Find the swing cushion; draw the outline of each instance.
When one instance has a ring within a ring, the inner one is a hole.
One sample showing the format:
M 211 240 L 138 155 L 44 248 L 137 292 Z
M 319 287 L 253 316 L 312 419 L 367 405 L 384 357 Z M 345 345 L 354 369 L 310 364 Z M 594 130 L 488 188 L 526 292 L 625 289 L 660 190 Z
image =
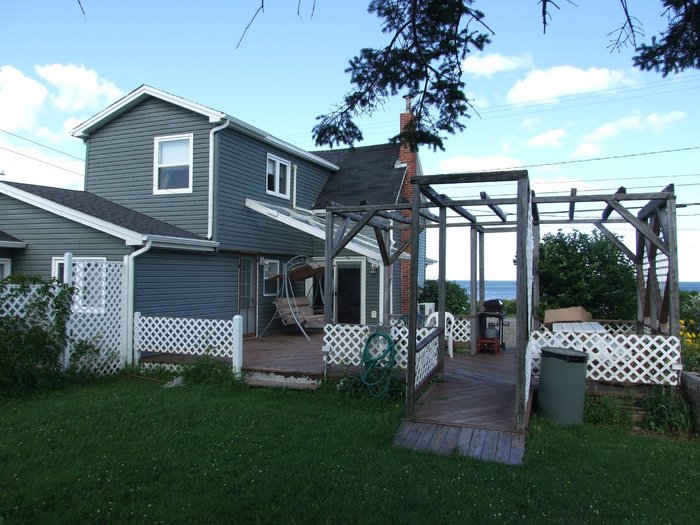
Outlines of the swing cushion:
M 281 297 L 274 300 L 275 304 L 279 312 L 283 324 L 287 325 L 296 323 L 295 317 L 301 324 L 316 325 L 323 325 L 324 321 L 324 314 L 314 314 L 313 309 L 310 304 L 309 299 L 305 296 L 301 297 L 289 298 Z

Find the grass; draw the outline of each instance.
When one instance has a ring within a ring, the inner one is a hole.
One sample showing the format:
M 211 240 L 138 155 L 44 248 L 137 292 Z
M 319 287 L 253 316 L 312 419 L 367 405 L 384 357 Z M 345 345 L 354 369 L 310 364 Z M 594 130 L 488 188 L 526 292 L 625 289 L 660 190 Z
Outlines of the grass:
M 558 523 L 692 523 L 700 512 L 699 483 L 700 445 L 696 442 L 631 435 L 619 427 L 590 425 L 562 430 L 539 418 L 532 419 L 524 466 L 512 467 L 460 457 L 442 457 L 399 449 L 391 444 L 401 413 L 400 401 L 384 402 L 344 396 L 330 390 L 311 392 L 251 389 L 240 385 L 188 385 L 184 388 L 162 389 L 157 382 L 120 378 L 83 385 L 41 397 L 0 401 L 0 523 L 158 522 L 185 523 L 275 522 L 280 523 L 501 523 L 505 522 Z

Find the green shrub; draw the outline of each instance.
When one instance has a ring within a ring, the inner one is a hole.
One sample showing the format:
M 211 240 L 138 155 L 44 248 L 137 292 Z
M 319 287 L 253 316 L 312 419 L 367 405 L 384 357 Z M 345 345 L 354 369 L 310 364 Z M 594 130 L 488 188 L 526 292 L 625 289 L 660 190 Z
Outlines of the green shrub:
M 66 328 L 72 302 L 73 288 L 59 283 L 54 279 L 46 282 L 35 276 L 12 276 L 0 282 L 0 304 L 13 300 L 20 296 L 31 298 L 25 307 L 24 317 L 0 316 L 0 394 L 4 396 L 21 396 L 57 387 L 63 383 L 62 358 L 68 339 Z
M 452 281 L 446 281 L 446 302 L 445 306 L 446 310 L 454 315 L 465 315 L 469 313 L 470 298 L 468 292 L 456 282 Z M 438 305 L 439 286 L 437 280 L 426 280 L 419 293 L 418 302 L 434 302 L 437 310 Z
M 585 423 L 590 424 L 612 426 L 619 426 L 628 429 L 632 427 L 632 418 L 630 412 L 621 404 L 619 400 L 611 396 L 605 396 L 591 395 L 587 394 L 584 407 L 584 419 Z
M 238 381 L 233 373 L 231 365 L 214 359 L 208 356 L 200 356 L 193 365 L 184 367 L 181 375 L 186 383 L 201 384 L 232 384 Z
M 652 389 L 650 395 L 646 397 L 643 403 L 644 407 L 648 412 L 643 424 L 644 428 L 659 433 L 675 435 L 688 435 L 691 431 L 693 427 L 693 422 L 690 408 L 677 389 L 659 386 Z

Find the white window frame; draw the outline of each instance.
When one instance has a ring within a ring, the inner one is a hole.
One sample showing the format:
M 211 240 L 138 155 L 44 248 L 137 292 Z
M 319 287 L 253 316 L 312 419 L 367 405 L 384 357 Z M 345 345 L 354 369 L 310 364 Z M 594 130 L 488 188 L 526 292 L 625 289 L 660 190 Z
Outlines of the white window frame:
M 279 295 L 280 285 L 280 279 L 275 279 L 275 290 L 273 294 L 268 292 L 267 284 L 271 277 L 280 273 L 280 261 L 276 259 L 268 259 L 266 258 L 264 262 L 263 269 L 263 296 L 275 296 Z M 273 270 L 273 266 L 275 267 Z
M 79 289 L 75 297 L 74 308 L 74 312 L 79 313 L 90 313 L 97 314 L 104 313 L 106 298 L 106 276 L 103 271 L 102 278 L 102 283 L 101 298 L 98 307 L 87 305 L 83 295 L 83 291 Z M 62 255 L 61 257 L 52 257 L 51 276 L 55 278 L 60 282 L 64 283 L 64 276 L 62 268 L 65 268 L 65 259 Z M 73 257 L 72 261 L 107 261 L 106 257 Z
M 190 134 L 183 134 L 162 136 L 154 137 L 153 191 L 153 195 L 188 193 L 192 193 L 193 183 L 193 147 L 194 137 L 191 132 Z M 167 164 L 159 165 L 159 151 L 161 143 L 186 139 L 189 141 L 189 154 L 188 158 L 189 166 L 188 186 L 185 188 L 163 189 L 159 189 L 159 168 L 168 166 Z
M 266 193 L 289 200 L 291 195 L 292 175 L 291 171 L 292 169 L 291 162 L 287 160 L 272 154 L 268 154 L 266 159 L 265 170 L 265 185 Z M 287 183 L 286 192 L 279 191 L 280 178 L 279 173 L 279 166 L 284 164 L 287 168 Z M 271 191 L 268 187 L 268 165 L 270 161 L 274 162 L 276 167 L 275 170 L 275 189 Z
M 12 274 L 11 267 L 11 259 L 7 258 L 0 258 L 0 268 L 3 268 L 4 270 L 0 272 L 0 280 L 1 280 L 7 277 Z

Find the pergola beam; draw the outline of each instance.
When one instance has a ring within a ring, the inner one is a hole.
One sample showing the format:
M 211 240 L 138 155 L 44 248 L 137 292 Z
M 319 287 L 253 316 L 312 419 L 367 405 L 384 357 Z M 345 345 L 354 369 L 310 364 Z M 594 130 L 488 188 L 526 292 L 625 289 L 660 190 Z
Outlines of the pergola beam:
M 608 219 L 614 208 L 610 205 L 610 201 L 606 199 L 607 203 L 608 201 L 608 205 L 604 210 L 601 218 L 603 222 L 607 219 Z M 616 196 L 621 195 L 626 193 L 626 189 L 625 188 L 621 186 L 615 193 Z
M 494 204 L 489 204 L 488 207 L 500 218 L 502 222 L 507 222 L 507 215 L 498 205 Z M 487 192 L 481 190 L 480 194 L 481 200 L 488 200 L 489 198 Z
M 569 222 L 571 222 L 574 220 L 575 206 L 575 201 L 571 200 L 569 204 L 569 213 L 568 211 L 569 218 Z M 577 189 L 572 187 L 570 195 L 571 197 L 575 197 L 577 193 Z

